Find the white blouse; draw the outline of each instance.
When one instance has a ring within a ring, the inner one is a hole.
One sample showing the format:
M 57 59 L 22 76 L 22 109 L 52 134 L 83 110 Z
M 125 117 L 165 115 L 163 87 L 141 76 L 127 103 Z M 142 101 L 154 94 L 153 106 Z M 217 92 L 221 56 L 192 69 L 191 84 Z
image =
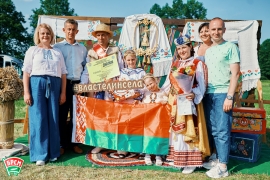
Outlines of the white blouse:
M 121 68 L 119 79 L 121 81 L 138 80 L 142 79 L 145 75 L 145 71 L 141 68 L 132 69 L 130 68 L 123 68 L 122 70 Z M 136 98 L 129 98 L 120 102 L 121 103 L 126 103 L 131 104 L 135 101 L 133 100 L 142 100 L 143 96 L 143 90 L 141 89 L 137 89 L 135 90 L 120 90 L 118 91 L 119 93 L 124 92 L 132 94 L 134 94 L 134 92 L 139 92 L 140 94 L 140 96 Z M 112 98 L 111 96 L 110 98 Z
M 195 53 L 194 54 L 194 58 L 197 59 L 201 60 L 201 61 L 205 62 L 205 56 L 202 56 L 198 55 L 198 51 L 200 46 L 196 46 L 194 49 Z
M 166 93 L 164 92 L 166 91 L 161 90 L 158 92 L 153 92 L 146 90 L 145 94 L 144 92 L 144 97 L 142 101 L 144 103 L 159 103 L 164 102 L 168 100 L 168 97 Z
M 24 62 L 22 70 L 30 74 L 30 76 L 35 75 L 45 75 L 59 77 L 61 78 L 62 73 L 63 74 L 67 74 L 67 72 L 63 56 L 60 50 L 56 48 L 50 49 L 46 49 L 35 46 L 31 46 L 26 52 L 24 60 Z

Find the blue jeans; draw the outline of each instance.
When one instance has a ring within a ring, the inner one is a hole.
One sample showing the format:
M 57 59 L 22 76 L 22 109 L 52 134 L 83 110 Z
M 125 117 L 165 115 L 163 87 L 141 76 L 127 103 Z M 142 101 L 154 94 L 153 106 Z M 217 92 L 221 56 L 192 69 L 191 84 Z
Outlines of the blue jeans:
M 47 161 L 45 160 L 56 158 L 60 156 L 60 144 L 58 119 L 59 117 L 59 102 L 61 83 L 61 79 L 56 77 L 46 76 L 32 76 L 30 79 L 30 88 L 32 99 L 32 104 L 29 108 L 29 125 L 30 133 L 29 131 L 30 139 L 30 161 L 33 162 L 40 160 Z
M 204 98 L 203 97 L 203 102 L 207 127 L 209 139 L 210 146 L 211 148 L 215 147 L 217 152 L 217 156 L 219 160 L 220 164 L 221 163 L 227 164 L 228 163 L 230 148 L 230 137 L 232 122 L 232 110 L 228 112 L 224 112 L 223 109 L 223 105 L 227 95 L 227 93 L 209 93 L 211 94 L 206 94 Z

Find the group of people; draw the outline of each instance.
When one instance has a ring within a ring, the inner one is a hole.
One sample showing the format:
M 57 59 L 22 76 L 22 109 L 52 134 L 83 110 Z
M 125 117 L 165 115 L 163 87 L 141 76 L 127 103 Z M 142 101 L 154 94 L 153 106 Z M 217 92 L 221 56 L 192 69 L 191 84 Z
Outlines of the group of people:
M 98 24 L 92 35 L 99 41 L 87 52 L 86 48 L 74 39 L 78 31 L 78 23 L 72 19 L 66 20 L 64 26 L 65 40 L 52 46 L 54 39 L 54 34 L 50 26 L 46 24 L 39 24 L 35 31 L 34 38 L 35 46 L 30 47 L 26 53 L 23 66 L 24 100 L 29 107 L 30 161 L 43 166 L 47 160 L 54 161 L 68 149 L 72 149 L 75 153 L 83 153 L 79 146 L 71 142 L 73 109 L 72 98 L 74 94 L 73 85 L 78 83 L 85 84 L 90 83 L 88 70 L 85 65 L 90 62 L 115 54 L 118 61 L 120 76 L 103 81 L 108 82 L 116 80 L 136 80 L 143 79 L 146 89 L 134 90 L 133 95 L 124 99 L 116 98 L 117 91 L 103 91 L 86 94 L 90 97 L 124 103 L 136 104 L 141 103 L 168 103 L 171 107 L 171 119 L 169 152 L 166 158 L 173 167 L 184 168 L 182 173 L 188 174 L 193 172 L 196 167 L 204 167 L 210 170 L 205 173 L 210 177 L 219 178 L 229 176 L 227 167 L 230 145 L 230 135 L 232 119 L 233 98 L 239 74 L 239 51 L 236 45 L 223 39 L 223 35 L 226 29 L 224 21 L 220 18 L 214 18 L 208 23 L 202 23 L 198 30 L 202 43 L 194 48 L 188 35 L 182 35 L 174 40 L 176 47 L 176 59 L 171 67 L 182 68 L 190 66 L 195 66 L 194 83 L 190 94 L 185 94 L 187 100 L 192 101 L 195 105 L 196 113 L 192 115 L 184 115 L 178 114 L 178 109 L 182 107 L 178 97 L 184 93 L 179 84 L 170 78 L 170 88 L 159 88 L 157 79 L 150 73 L 146 74 L 144 70 L 136 67 L 137 62 L 136 53 L 132 50 L 127 50 L 122 57 L 118 47 L 109 44 L 112 33 L 106 24 Z M 156 165 L 162 165 L 164 160 L 161 156 L 156 154 Z M 148 166 L 152 164 L 151 155 L 145 154 L 145 162 Z M 119 158 L 125 158 L 129 152 L 118 151 Z M 96 147 L 90 152 L 98 153 L 104 148 Z M 69 113 L 71 121 L 67 121 Z

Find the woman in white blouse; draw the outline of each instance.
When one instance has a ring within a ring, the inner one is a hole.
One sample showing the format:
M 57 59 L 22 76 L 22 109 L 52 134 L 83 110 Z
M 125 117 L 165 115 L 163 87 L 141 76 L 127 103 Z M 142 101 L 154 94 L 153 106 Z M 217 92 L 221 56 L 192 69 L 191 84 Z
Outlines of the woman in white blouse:
M 54 48 L 50 45 L 54 42 L 54 34 L 50 26 L 44 23 L 36 28 L 34 35 L 34 41 L 36 45 L 31 47 L 26 51 L 23 68 L 24 98 L 25 103 L 29 105 L 30 147 L 30 162 L 36 162 L 36 165 L 44 165 L 47 160 L 56 161 L 60 154 L 60 148 L 59 129 L 58 122 L 59 104 L 64 103 L 66 99 L 65 95 L 66 77 L 67 72 L 63 56 L 59 49 Z

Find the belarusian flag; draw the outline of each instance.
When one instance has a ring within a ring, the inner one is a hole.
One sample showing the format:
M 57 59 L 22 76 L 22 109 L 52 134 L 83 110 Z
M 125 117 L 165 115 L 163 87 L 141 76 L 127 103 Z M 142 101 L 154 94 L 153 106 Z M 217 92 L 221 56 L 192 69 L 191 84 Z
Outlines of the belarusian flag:
M 110 149 L 141 153 L 166 155 L 168 153 L 170 120 L 169 105 L 165 105 L 152 103 L 148 104 L 139 104 L 135 105 L 131 104 L 124 104 L 92 98 L 80 96 L 74 96 L 73 101 L 74 110 L 73 117 L 73 124 L 77 124 L 73 128 L 72 141 L 88 145 Z

